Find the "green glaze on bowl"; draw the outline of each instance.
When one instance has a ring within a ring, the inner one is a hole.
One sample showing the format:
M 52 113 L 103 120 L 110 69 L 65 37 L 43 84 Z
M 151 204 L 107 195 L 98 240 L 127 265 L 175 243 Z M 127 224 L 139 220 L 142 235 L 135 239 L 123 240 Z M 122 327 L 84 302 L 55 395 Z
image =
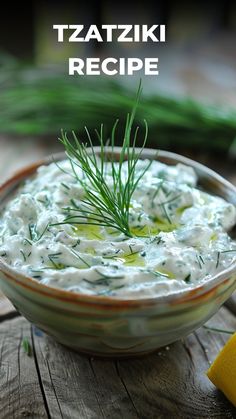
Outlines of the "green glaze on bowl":
M 0 286 L 5 295 L 10 299 L 19 312 L 31 322 L 61 343 L 69 347 L 84 353 L 109 357 L 123 357 L 141 355 L 155 350 L 160 347 L 171 343 L 183 337 L 199 327 L 209 319 L 232 293 L 236 287 L 236 263 L 207 281 L 190 290 L 186 290 L 168 295 L 146 299 L 120 300 L 112 297 L 90 296 L 50 287 L 22 274 L 9 266 L 0 257 Z M 200 185 L 208 192 L 221 196 L 228 201 L 236 205 L 236 188 L 216 173 L 204 166 L 182 156 L 161 150 L 158 154 L 158 160 L 171 165 L 182 163 L 194 168 L 198 176 Z M 50 158 L 23 169 L 10 179 L 0 186 L 0 199 L 1 203 L 12 195 L 21 181 L 33 175 L 40 165 L 52 163 Z M 142 158 L 156 159 L 156 150 L 146 149 Z M 64 154 L 55 157 L 58 161 L 64 158 Z M 116 148 L 115 153 L 118 158 L 120 149 Z M 98 154 L 100 149 L 95 149 Z

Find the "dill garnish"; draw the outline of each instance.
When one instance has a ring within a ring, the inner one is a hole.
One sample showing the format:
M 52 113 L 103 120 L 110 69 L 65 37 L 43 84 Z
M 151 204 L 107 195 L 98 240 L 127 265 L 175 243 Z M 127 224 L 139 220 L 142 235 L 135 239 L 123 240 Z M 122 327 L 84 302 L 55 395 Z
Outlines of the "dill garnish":
M 47 224 L 40 234 L 37 229 L 37 225 L 33 223 L 32 223 L 28 225 L 30 240 L 26 238 L 23 239 L 26 241 L 30 244 L 32 244 L 32 242 L 38 242 L 43 236 L 47 230 L 49 226 L 49 223 L 47 223 Z
M 81 239 L 79 238 L 74 245 L 70 246 L 73 248 L 77 247 L 77 245 L 79 245 L 81 241 Z
M 205 264 L 205 262 L 202 256 L 203 255 L 199 255 L 199 260 L 203 263 L 201 264 Z
M 162 207 L 164 214 L 164 215 L 166 218 L 169 224 L 172 224 L 172 221 L 166 207 L 165 208 L 165 203 L 161 203 L 160 206 Z
M 24 238 L 23 241 L 24 244 L 27 244 L 25 243 L 32 245 L 32 240 L 31 242 L 28 238 Z
M 24 262 L 26 262 L 26 256 L 23 250 L 21 248 L 20 250 L 21 255 L 22 254 Z
M 112 275 L 107 275 L 101 272 L 97 269 L 95 269 L 96 272 L 100 277 L 94 280 L 90 280 L 85 278 L 83 278 L 83 281 L 88 283 L 93 286 L 107 286 L 109 287 L 113 281 L 113 280 L 117 280 L 124 279 L 124 276 L 122 275 L 110 276 Z M 107 290 L 109 291 L 120 288 L 124 286 L 123 284 L 116 286 L 119 288 L 112 288 L 111 290 Z
M 131 113 L 127 115 L 124 132 L 123 144 L 121 150 L 118 161 L 116 163 L 114 153 L 116 131 L 118 124 L 118 119 L 114 124 L 111 135 L 111 152 L 108 156 L 103 131 L 103 124 L 97 133 L 100 143 L 100 150 L 99 157 L 95 153 L 89 131 L 85 128 L 90 148 L 88 149 L 86 144 L 80 142 L 74 132 L 72 141 L 68 138 L 66 133 L 62 132 L 62 136 L 60 140 L 64 146 L 68 158 L 71 166 L 72 174 L 76 181 L 80 183 L 85 193 L 85 197 L 78 206 L 74 201 L 71 201 L 72 207 L 67 208 L 69 213 L 63 222 L 51 225 L 66 224 L 83 224 L 103 226 L 117 230 L 126 236 L 133 237 L 129 224 L 129 213 L 132 196 L 137 187 L 139 182 L 150 166 L 152 162 L 148 162 L 144 169 L 137 171 L 137 163 L 141 155 L 147 141 L 148 129 L 146 121 L 144 121 L 145 127 L 144 141 L 140 149 L 135 149 L 139 126 L 134 131 L 132 141 L 132 130 L 135 115 L 141 92 L 141 83 L 140 83 L 137 94 L 136 100 Z M 111 176 L 108 183 L 106 176 L 106 170 L 105 163 L 107 160 L 111 165 Z M 127 173 L 123 169 L 123 163 L 127 160 Z M 84 178 L 78 175 L 78 168 L 82 170 Z
M 152 200 L 152 207 L 154 207 L 154 201 L 160 190 L 161 189 L 164 182 L 164 178 L 163 180 L 162 178 L 156 190 L 153 195 Z
M 196 259 L 200 269 L 202 269 L 202 263 L 205 263 L 203 262 L 202 262 L 202 258 L 200 258 L 200 255 L 196 254 Z
M 63 265 L 60 263 L 58 263 L 58 257 L 63 253 L 59 252 L 58 253 L 52 254 L 48 254 L 48 258 L 49 260 L 52 264 L 55 269 L 62 269 L 62 265 L 64 269 L 64 265 Z
M 226 250 L 219 252 L 222 253 L 227 253 L 236 252 L 236 249 L 232 249 L 230 250 Z
M 70 187 L 66 184 L 62 182 L 61 183 L 61 184 L 65 189 L 70 190 Z
M 86 265 L 89 269 L 91 266 L 80 256 L 82 255 L 78 254 L 74 249 L 73 251 L 71 247 L 71 252 L 81 261 L 85 264 L 85 267 Z
M 107 290 L 108 289 L 106 289 L 102 291 L 99 291 L 98 290 L 97 295 L 103 296 L 101 295 L 107 295 L 107 296 L 111 295 L 115 295 L 114 291 L 115 293 L 115 291 L 120 289 L 125 287 L 124 286 L 122 283 L 121 285 L 113 287 Z

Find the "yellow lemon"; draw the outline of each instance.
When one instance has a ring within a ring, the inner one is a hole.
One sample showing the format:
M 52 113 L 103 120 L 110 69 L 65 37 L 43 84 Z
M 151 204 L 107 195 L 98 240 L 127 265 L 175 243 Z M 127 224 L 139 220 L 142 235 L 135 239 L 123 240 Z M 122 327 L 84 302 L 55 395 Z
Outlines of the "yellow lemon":
M 236 332 L 227 342 L 207 372 L 208 377 L 217 388 L 221 390 L 230 401 L 236 406 Z

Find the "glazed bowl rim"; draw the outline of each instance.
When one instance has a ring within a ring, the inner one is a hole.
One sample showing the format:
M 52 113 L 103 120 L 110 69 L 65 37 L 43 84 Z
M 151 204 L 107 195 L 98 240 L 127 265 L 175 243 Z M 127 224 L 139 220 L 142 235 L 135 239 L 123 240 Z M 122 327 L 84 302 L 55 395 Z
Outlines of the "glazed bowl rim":
M 22 286 L 40 294 L 72 303 L 77 303 L 83 301 L 87 304 L 96 305 L 104 305 L 124 307 L 125 306 L 150 306 L 158 304 L 164 304 L 187 302 L 206 294 L 210 293 L 220 285 L 227 281 L 230 276 L 236 273 L 236 261 L 228 267 L 205 281 L 200 282 L 197 286 L 175 291 L 169 294 L 151 297 L 139 298 L 121 298 L 109 296 L 98 296 L 86 294 L 54 287 L 39 282 L 35 279 L 24 274 L 6 263 L 2 257 L 0 257 L 0 270 L 10 279 Z M 157 159 L 155 157 L 173 160 L 175 164 L 179 163 L 187 165 L 203 173 L 208 177 L 212 178 L 220 183 L 236 196 L 236 187 L 223 177 L 208 167 L 196 161 L 182 155 L 168 151 L 144 148 L 142 158 Z M 36 171 L 40 166 L 47 165 L 55 161 L 60 161 L 66 158 L 65 153 L 61 152 L 37 161 L 30 165 L 25 166 L 19 170 L 0 185 L 0 194 L 13 184 L 13 190 L 15 190 L 21 181 L 33 176 Z M 119 153 L 122 147 L 114 147 L 113 153 Z M 94 147 L 95 153 L 99 153 L 100 147 Z M 108 146 L 107 150 L 111 151 Z

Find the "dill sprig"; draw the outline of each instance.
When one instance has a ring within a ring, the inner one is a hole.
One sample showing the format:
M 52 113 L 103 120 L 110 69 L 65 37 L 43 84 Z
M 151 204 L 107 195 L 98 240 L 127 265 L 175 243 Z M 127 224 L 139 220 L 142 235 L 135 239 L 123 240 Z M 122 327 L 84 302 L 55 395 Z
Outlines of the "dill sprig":
M 37 242 L 41 240 L 41 239 L 44 235 L 48 229 L 49 225 L 49 222 L 42 231 L 43 232 L 38 232 L 37 227 L 37 225 L 33 223 L 30 223 L 28 226 L 29 233 L 30 239 L 30 240 L 26 238 L 24 240 L 28 242 L 30 244 L 32 244 L 32 242 Z
M 216 268 L 217 269 L 219 265 L 220 261 L 221 254 L 229 253 L 233 253 L 236 252 L 236 249 L 231 249 L 227 250 L 219 251 L 217 253 Z
M 81 143 L 73 131 L 73 140 L 69 139 L 66 133 L 62 132 L 62 136 L 60 140 L 64 146 L 67 156 L 69 159 L 73 176 L 81 185 L 85 193 L 85 198 L 80 201 L 79 205 L 71 201 L 72 206 L 66 208 L 68 214 L 62 223 L 56 224 L 85 224 L 109 227 L 117 230 L 127 236 L 132 238 L 132 233 L 129 224 L 129 213 L 132 196 L 140 180 L 151 165 L 151 161 L 147 164 L 145 168 L 137 172 L 136 168 L 137 164 L 147 140 L 148 130 L 147 122 L 144 119 L 145 129 L 144 140 L 140 149 L 136 150 L 136 143 L 139 127 L 132 132 L 133 124 L 135 115 L 141 92 L 141 84 L 140 82 L 135 102 L 131 113 L 127 115 L 124 132 L 123 142 L 118 161 L 116 163 L 114 153 L 116 132 L 119 120 L 116 120 L 111 133 L 111 145 L 109 154 L 104 140 L 103 129 L 103 124 L 97 133 L 100 143 L 100 149 L 99 156 L 95 153 L 89 131 L 85 128 L 88 140 L 88 144 Z M 106 160 L 111 164 L 111 176 L 108 183 L 106 176 L 107 173 Z M 127 160 L 127 172 L 124 171 L 123 163 Z M 83 176 L 78 175 L 78 168 L 82 170 Z
M 206 325 L 203 325 L 203 328 L 208 330 L 208 331 L 220 333 L 233 334 L 236 332 L 232 330 L 228 330 L 215 327 L 211 327 Z
M 27 338 L 23 338 L 22 343 L 22 347 L 25 353 L 30 357 L 32 354 L 32 348 L 28 339 Z

